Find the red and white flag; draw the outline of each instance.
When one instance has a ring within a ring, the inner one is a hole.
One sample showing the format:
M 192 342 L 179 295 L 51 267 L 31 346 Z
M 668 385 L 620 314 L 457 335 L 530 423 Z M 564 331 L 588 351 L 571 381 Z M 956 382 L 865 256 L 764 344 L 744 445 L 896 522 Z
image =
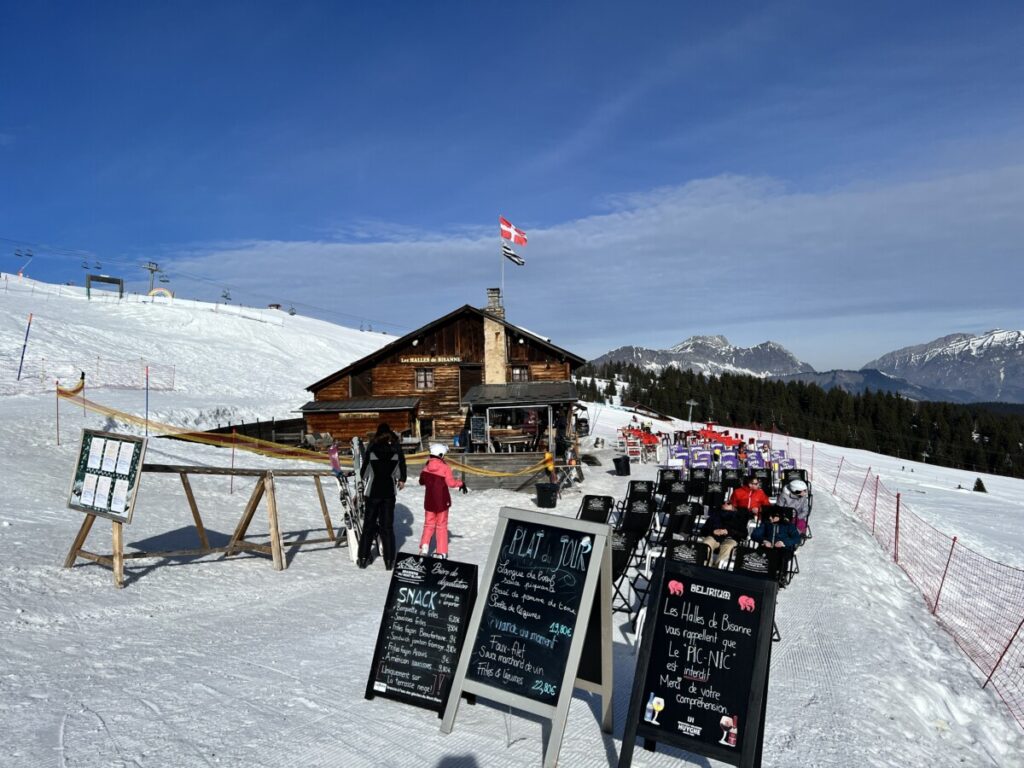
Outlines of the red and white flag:
M 503 217 L 499 217 L 500 231 L 501 238 L 511 240 L 514 244 L 523 245 L 527 245 L 527 238 L 526 233 L 513 225 Z

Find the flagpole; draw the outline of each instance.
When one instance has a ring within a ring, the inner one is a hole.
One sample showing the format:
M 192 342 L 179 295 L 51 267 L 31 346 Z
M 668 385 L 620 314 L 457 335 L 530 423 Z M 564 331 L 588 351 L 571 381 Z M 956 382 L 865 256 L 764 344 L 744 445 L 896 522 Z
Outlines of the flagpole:
M 500 287 L 501 293 L 501 297 L 503 305 L 505 301 L 504 282 L 504 275 L 506 258 L 501 247 L 501 239 L 499 236 L 499 255 L 501 263 Z

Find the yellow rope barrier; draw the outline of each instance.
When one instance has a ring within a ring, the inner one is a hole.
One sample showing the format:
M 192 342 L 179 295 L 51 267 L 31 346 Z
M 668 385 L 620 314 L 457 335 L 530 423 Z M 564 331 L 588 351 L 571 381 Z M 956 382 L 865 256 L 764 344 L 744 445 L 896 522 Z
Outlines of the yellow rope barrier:
M 82 406 L 91 411 L 140 427 L 147 427 L 152 434 L 160 436 L 169 436 L 188 441 L 218 447 L 233 447 L 245 451 L 274 458 L 309 461 L 327 463 L 330 459 L 322 453 L 239 434 L 222 434 L 199 432 L 150 420 L 94 402 L 79 394 L 84 386 L 81 382 L 72 389 L 57 388 L 58 397 Z M 545 467 L 545 461 L 516 472 L 503 472 L 465 465 L 449 458 L 448 465 L 466 473 L 489 477 L 515 477 L 536 473 Z M 407 464 L 424 464 L 430 456 L 426 451 L 406 456 Z M 352 457 L 339 457 L 340 463 L 351 468 Z

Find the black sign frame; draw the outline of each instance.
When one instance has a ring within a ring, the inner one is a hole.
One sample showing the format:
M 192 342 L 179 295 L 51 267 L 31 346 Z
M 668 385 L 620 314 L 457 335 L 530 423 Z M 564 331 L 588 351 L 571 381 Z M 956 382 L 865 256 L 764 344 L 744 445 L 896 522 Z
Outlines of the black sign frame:
M 758 768 L 761 764 L 774 617 L 778 586 L 774 581 L 668 560 L 663 557 L 656 571 L 641 642 L 619 760 L 617 768 L 630 768 L 637 737 L 644 739 L 644 748 L 653 751 L 658 741 L 676 746 L 684 750 L 745 768 Z M 653 646 L 658 632 L 665 632 L 666 611 L 661 599 L 672 581 L 683 583 L 683 589 L 693 594 L 693 585 L 698 585 L 704 594 L 718 595 L 713 590 L 732 593 L 737 591 L 746 597 L 753 597 L 760 614 L 756 623 L 757 630 L 744 709 L 741 714 L 742 722 L 739 750 L 666 729 L 656 728 L 641 719 L 641 711 L 644 707 Z
M 379 696 L 435 711 L 441 718 L 448 701 L 461 648 L 477 597 L 477 565 L 452 560 L 432 558 L 410 553 L 399 553 L 393 567 L 364 696 L 367 700 Z M 450 576 L 465 584 L 464 596 L 455 610 L 444 616 L 419 615 L 410 622 L 416 629 L 396 637 L 397 608 L 399 597 L 410 600 L 411 613 L 427 599 L 435 606 L 434 598 L 402 591 L 406 589 L 434 588 L 443 593 L 445 579 Z M 396 666 L 395 673 L 404 672 L 410 679 L 410 683 L 385 681 L 380 678 L 386 675 L 387 649 L 392 642 L 400 647 L 407 643 L 410 650 L 431 666 L 405 671 Z M 434 675 L 434 695 L 416 694 L 411 688 L 415 674 Z M 431 630 L 437 625 L 438 634 L 448 635 L 442 642 L 433 634 L 427 639 L 425 630 Z M 441 653 L 449 657 L 435 658 L 436 646 L 442 644 L 446 647 Z M 451 635 L 453 623 L 456 631 Z M 418 651 L 428 655 L 419 656 Z
M 500 512 L 479 595 L 460 655 L 458 668 L 441 724 L 441 733 L 452 732 L 461 694 L 472 694 L 534 714 L 550 721 L 550 729 L 544 750 L 543 765 L 547 768 L 556 767 L 574 687 L 602 693 L 602 729 L 609 733 L 612 727 L 611 593 L 611 558 L 608 543 L 609 525 L 503 506 Z M 572 625 L 568 649 L 553 703 L 531 696 L 521 695 L 498 685 L 466 677 L 487 603 L 491 600 L 496 572 L 510 525 L 544 526 L 546 531 L 564 535 L 582 534 L 579 543 L 589 536 L 590 548 L 574 621 Z M 599 603 L 601 607 L 603 665 L 600 683 L 579 680 L 577 675 L 589 625 L 593 608 Z M 600 600 L 595 600 L 600 582 L 603 588 Z

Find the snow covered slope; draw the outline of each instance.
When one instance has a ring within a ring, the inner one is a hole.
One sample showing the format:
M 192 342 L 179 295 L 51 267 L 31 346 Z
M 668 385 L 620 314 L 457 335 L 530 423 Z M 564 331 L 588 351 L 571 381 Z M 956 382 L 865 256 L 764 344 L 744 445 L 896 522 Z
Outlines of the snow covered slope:
M 443 736 L 435 714 L 379 698 L 366 702 L 363 693 L 388 581 L 380 564 L 357 570 L 343 551 L 323 545 L 289 550 L 283 573 L 258 555 L 132 561 L 125 590 L 114 590 L 109 569 L 86 562 L 66 571 L 61 566 L 83 517 L 65 505 L 81 427 L 107 427 L 105 418 L 62 405 L 60 446 L 56 440 L 53 385 L 45 376 L 19 385 L 6 367 L 0 405 L 4 493 L 0 524 L 0 765 L 68 768 L 262 766 L 501 768 L 541 765 L 542 726 L 536 719 L 486 702 L 461 707 L 452 734 Z M 1023 765 L 1024 736 L 977 671 L 933 620 L 919 594 L 823 481 L 815 487 L 814 538 L 799 552 L 801 573 L 781 595 L 776 616 L 783 639 L 773 650 L 765 748 L 765 765 L 950 767 Z M 175 388 L 150 392 L 150 407 L 168 421 L 215 422 L 219 413 L 268 415 L 304 402 L 304 386 L 382 344 L 386 338 L 276 313 L 177 303 L 170 307 L 90 303 L 59 288 L 17 291 L 0 292 L 0 342 L 16 362 L 29 312 L 34 315 L 28 353 L 84 366 L 89 357 L 175 367 Z M 853 459 L 872 466 L 936 526 L 1000 557 L 1021 562 L 1024 483 L 985 475 L 988 496 L 956 490 L 965 473 L 862 454 Z M 615 733 L 601 734 L 596 700 L 578 692 L 571 706 L 559 764 L 587 768 L 616 764 L 636 660 L 629 625 L 616 615 L 614 653 Z M 147 473 L 126 538 L 128 548 L 156 550 L 195 546 L 191 515 L 178 478 Z M 501 506 L 534 507 L 532 495 L 486 490 L 455 497 L 451 517 L 453 559 L 484 563 Z M 222 543 L 233 530 L 253 486 L 247 481 L 208 476 L 192 482 L 212 543 Z M 281 478 L 277 484 L 279 514 L 286 533 L 322 532 L 323 520 L 312 482 Z M 230 451 L 152 437 L 147 458 L 152 462 L 228 466 Z M 415 550 L 422 521 L 423 489 L 413 482 L 399 494 L 395 534 L 405 551 Z M 612 450 L 596 450 L 601 467 L 587 467 L 585 492 L 623 497 L 626 479 L 612 473 Z M 143 392 L 123 384 L 91 388 L 90 399 L 142 414 Z M 625 410 L 591 405 L 593 436 L 611 438 L 632 416 Z M 637 749 L 634 766 L 714 765 L 674 749 L 648 753 Z M 109 551 L 111 529 L 100 521 L 87 542 L 92 550 Z M 284 462 L 238 454 L 235 466 L 285 466 Z M 553 512 L 574 517 L 580 496 L 565 495 Z M 250 533 L 267 533 L 266 517 L 261 506 Z M 654 465 L 633 465 L 633 477 L 654 478 Z

